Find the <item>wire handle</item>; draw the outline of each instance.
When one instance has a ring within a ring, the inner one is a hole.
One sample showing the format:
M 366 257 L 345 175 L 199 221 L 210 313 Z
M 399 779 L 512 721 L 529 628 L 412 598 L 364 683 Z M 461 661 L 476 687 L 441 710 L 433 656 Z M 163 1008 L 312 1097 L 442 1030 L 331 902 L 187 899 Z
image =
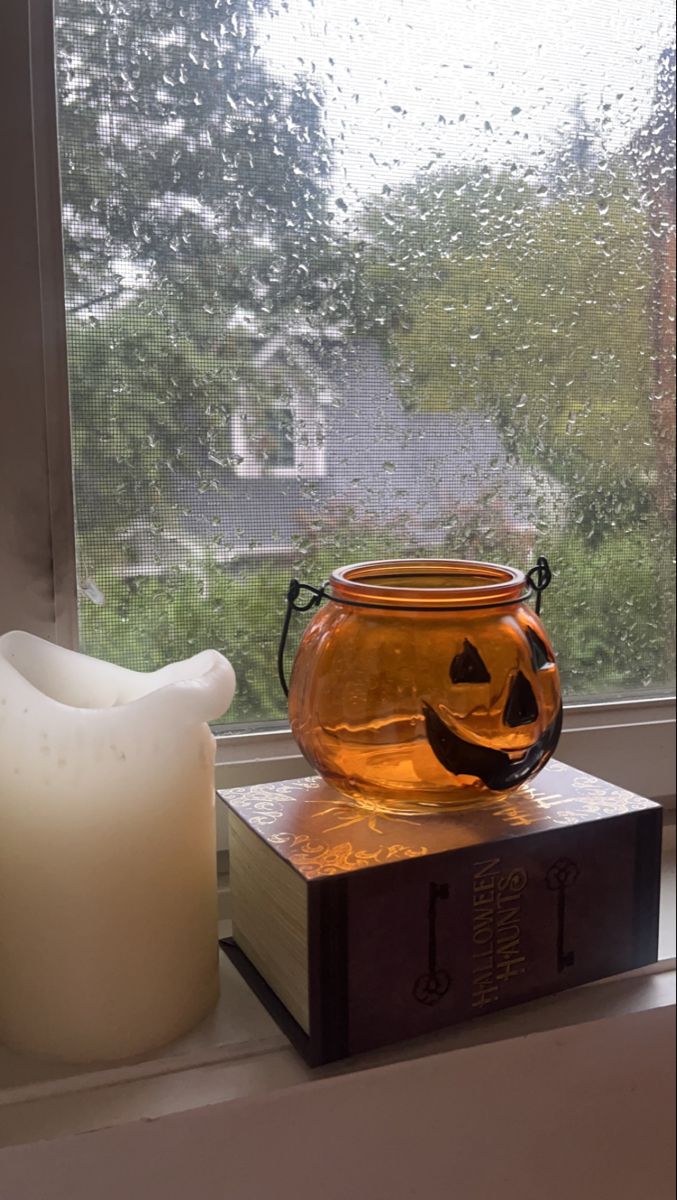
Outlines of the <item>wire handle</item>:
M 290 624 L 293 611 L 305 612 L 319 605 L 325 597 L 325 584 L 318 588 L 292 579 L 289 585 L 286 600 L 286 610 L 278 647 L 277 664 L 279 681 L 286 697 L 289 693 L 284 666 L 284 657 Z M 299 597 L 303 591 L 311 593 L 310 598 L 303 603 L 298 603 Z
M 532 590 L 536 593 L 535 606 L 536 615 L 540 615 L 542 604 L 542 594 L 550 584 L 552 580 L 552 572 L 547 559 L 543 556 L 539 556 L 536 565 L 526 574 L 526 578 Z
M 290 695 L 285 673 L 284 659 L 291 619 L 293 612 L 306 612 L 319 605 L 328 595 L 325 583 L 318 587 L 292 579 L 289 585 L 286 598 L 286 609 L 277 652 L 277 667 L 279 680 L 285 696 Z M 535 593 L 535 614 L 540 615 L 542 604 L 542 594 L 552 582 L 552 572 L 547 559 L 541 555 L 537 560 L 536 565 L 527 572 L 526 579 L 532 592 Z M 303 592 L 309 593 L 308 598 L 302 601 L 299 600 Z

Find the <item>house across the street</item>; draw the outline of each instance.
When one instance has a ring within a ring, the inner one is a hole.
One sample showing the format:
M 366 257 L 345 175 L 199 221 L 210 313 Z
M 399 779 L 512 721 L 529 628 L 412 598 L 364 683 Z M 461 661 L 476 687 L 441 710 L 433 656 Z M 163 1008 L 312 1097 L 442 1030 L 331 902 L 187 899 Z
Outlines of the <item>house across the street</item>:
M 176 498 L 177 520 L 173 530 L 157 534 L 140 524 L 129 531 L 129 575 L 159 574 L 176 564 L 208 558 L 225 564 L 294 557 L 307 534 L 328 519 L 387 532 L 408 553 L 441 546 L 458 510 L 474 505 L 501 504 L 516 538 L 524 541 L 527 556 L 541 524 L 557 520 L 564 504 L 564 490 L 552 479 L 509 463 L 497 430 L 479 409 L 429 413 L 409 410 L 402 403 L 379 345 L 371 339 L 348 345 L 329 355 L 330 367 L 320 365 L 322 356 L 313 355 L 313 340 L 302 331 L 282 342 L 268 341 L 260 366 L 293 366 L 302 382 L 291 398 L 272 405 L 265 413 L 247 411 L 246 399 L 231 419 L 231 459 L 223 467 L 211 462 L 211 486 L 202 491 L 188 475 L 178 483 Z

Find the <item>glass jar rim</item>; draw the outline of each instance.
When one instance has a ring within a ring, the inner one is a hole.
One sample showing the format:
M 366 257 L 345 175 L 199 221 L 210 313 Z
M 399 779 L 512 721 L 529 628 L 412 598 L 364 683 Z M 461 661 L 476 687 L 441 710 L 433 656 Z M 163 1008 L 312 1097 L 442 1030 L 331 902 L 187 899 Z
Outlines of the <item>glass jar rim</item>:
M 531 587 L 524 572 L 510 567 L 484 562 L 455 559 L 420 559 L 382 560 L 352 564 L 333 570 L 324 589 L 326 597 L 337 602 L 363 607 L 436 610 L 493 607 L 520 603 L 530 595 Z M 446 584 L 438 586 L 427 581 L 435 578 L 451 580 Z M 415 582 L 417 576 L 426 581 L 420 585 Z

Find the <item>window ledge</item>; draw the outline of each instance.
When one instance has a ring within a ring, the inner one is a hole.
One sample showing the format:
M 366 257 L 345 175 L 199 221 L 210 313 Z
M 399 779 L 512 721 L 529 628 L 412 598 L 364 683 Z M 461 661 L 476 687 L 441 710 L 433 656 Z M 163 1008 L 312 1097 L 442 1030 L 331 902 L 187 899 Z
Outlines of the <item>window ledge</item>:
M 651 698 L 565 705 L 562 737 L 556 754 L 561 760 L 652 799 L 672 797 L 674 808 L 676 702 L 674 697 Z M 304 776 L 312 771 L 288 728 L 278 727 L 245 732 L 222 732 L 217 738 L 217 788 L 227 788 Z
M 146 1060 L 102 1068 L 86 1068 L 50 1063 L 0 1049 L 0 1169 L 3 1147 L 17 1146 L 179 1113 L 224 1101 L 239 1101 L 258 1095 L 458 1050 L 521 1038 L 634 1013 L 649 1012 L 675 1005 L 675 861 L 674 846 L 664 854 L 659 962 L 641 970 L 548 997 L 444 1030 L 438 1033 L 311 1071 L 299 1057 L 223 955 L 221 1000 L 209 1018 L 187 1036 Z M 222 933 L 228 933 L 228 922 L 223 922 Z

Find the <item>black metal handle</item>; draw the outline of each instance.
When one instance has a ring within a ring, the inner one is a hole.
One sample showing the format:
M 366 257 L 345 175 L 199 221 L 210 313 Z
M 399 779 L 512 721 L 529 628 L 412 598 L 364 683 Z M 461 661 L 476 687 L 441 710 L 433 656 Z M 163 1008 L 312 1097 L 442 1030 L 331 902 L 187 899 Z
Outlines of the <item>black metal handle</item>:
M 543 556 L 538 557 L 536 565 L 526 574 L 526 578 L 532 590 L 536 593 L 535 608 L 536 614 L 540 615 L 542 604 L 542 594 L 550 584 L 552 580 L 552 572 L 547 559 Z
M 289 585 L 286 600 L 286 610 L 278 647 L 277 662 L 279 681 L 286 697 L 289 691 L 284 668 L 284 657 L 290 624 L 293 611 L 305 612 L 319 605 L 325 597 L 324 584 L 319 588 L 292 579 Z M 311 593 L 309 599 L 303 603 L 297 603 L 299 597 L 303 591 Z
M 288 588 L 286 600 L 286 609 L 278 647 L 277 660 L 278 677 L 285 696 L 289 695 L 284 666 L 284 658 L 292 614 L 295 611 L 304 613 L 317 606 L 327 597 L 326 584 L 317 587 L 292 579 Z M 540 555 L 535 566 L 525 575 L 530 588 L 536 595 L 535 608 L 537 615 L 540 615 L 542 603 L 542 594 L 552 581 L 552 572 L 547 559 Z M 309 597 L 304 602 L 299 602 L 299 598 L 303 592 L 309 593 Z

